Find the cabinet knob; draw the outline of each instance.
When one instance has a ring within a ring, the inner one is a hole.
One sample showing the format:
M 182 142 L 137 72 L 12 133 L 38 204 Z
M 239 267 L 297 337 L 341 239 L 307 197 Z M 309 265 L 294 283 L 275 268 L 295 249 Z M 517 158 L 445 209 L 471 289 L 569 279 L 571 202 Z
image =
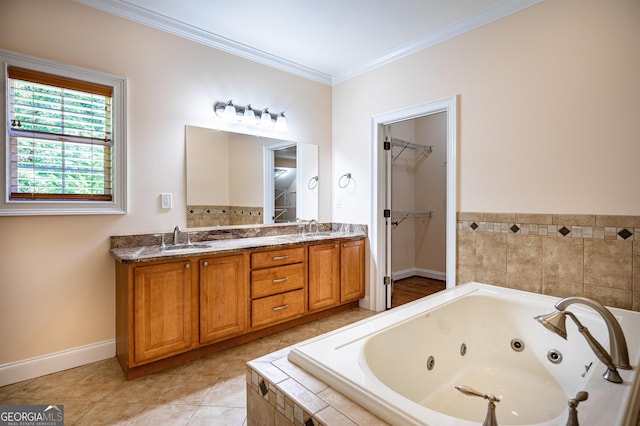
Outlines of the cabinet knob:
M 204 261 L 203 264 L 204 267 L 207 267 L 208 266 L 208 262 L 206 261 Z
M 190 269 L 191 267 L 191 266 L 189 263 L 185 265 L 185 269 Z
M 343 247 L 347 247 L 347 244 L 345 243 L 343 243 Z

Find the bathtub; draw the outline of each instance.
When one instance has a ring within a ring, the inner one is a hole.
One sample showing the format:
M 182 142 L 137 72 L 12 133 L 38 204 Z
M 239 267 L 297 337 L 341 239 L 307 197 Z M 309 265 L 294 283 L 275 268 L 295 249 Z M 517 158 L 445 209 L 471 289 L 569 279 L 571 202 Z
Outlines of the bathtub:
M 568 417 L 568 401 L 580 391 L 588 391 L 588 399 L 578 406 L 579 420 L 582 425 L 624 425 L 635 426 L 640 409 L 640 381 L 637 374 L 640 357 L 640 313 L 610 308 L 622 327 L 627 341 L 632 370 L 618 370 L 625 383 L 615 385 L 601 378 L 606 368 L 596 357 L 571 320 L 567 321 L 567 341 L 548 331 L 532 317 L 553 311 L 558 298 L 477 283 L 468 283 L 430 296 L 296 345 L 289 354 L 289 360 L 386 421 L 393 425 L 481 425 L 487 413 L 487 400 L 462 394 L 453 386 L 464 385 L 501 398 L 496 405 L 496 416 L 499 425 L 565 425 Z M 569 308 L 605 348 L 609 348 L 607 327 L 594 310 L 573 304 Z

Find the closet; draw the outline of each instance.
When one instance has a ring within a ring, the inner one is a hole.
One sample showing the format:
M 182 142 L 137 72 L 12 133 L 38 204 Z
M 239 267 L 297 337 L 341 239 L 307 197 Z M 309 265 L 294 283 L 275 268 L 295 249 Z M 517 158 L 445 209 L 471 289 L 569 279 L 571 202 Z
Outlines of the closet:
M 391 308 L 407 301 L 412 297 L 420 297 L 445 288 L 446 274 L 447 139 L 447 112 L 442 112 L 384 125 L 384 141 L 387 207 L 384 212 L 386 228 L 387 282 L 387 291 L 391 293 Z

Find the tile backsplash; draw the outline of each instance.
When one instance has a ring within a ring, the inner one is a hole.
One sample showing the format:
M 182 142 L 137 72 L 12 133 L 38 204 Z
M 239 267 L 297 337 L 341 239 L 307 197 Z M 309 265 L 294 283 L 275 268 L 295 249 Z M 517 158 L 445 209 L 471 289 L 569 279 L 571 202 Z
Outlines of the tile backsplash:
M 561 297 L 582 296 L 594 299 L 607 306 L 640 311 L 640 216 L 583 215 L 459 212 L 457 219 L 457 283 L 474 281 Z

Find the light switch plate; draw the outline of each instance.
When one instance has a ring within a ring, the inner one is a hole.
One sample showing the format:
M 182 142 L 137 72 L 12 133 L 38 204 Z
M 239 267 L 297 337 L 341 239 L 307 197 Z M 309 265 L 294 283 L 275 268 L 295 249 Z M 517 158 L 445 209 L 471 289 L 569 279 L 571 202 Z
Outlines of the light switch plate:
M 172 208 L 172 194 L 170 193 L 162 193 L 161 196 L 161 202 L 162 208 L 168 209 Z

